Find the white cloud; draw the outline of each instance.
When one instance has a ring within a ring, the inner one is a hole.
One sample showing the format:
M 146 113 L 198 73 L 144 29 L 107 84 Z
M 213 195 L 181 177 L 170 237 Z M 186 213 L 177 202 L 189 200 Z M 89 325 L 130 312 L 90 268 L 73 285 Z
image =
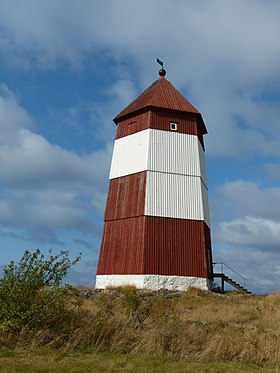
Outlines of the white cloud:
M 280 255 L 280 221 L 276 221 L 248 216 L 242 219 L 235 219 L 231 221 L 220 223 L 216 229 L 215 235 L 218 241 L 235 246 L 241 246 L 244 248 L 258 249 L 267 252 L 278 252 Z
M 92 203 L 93 205 L 97 210 L 99 214 L 99 216 L 103 217 L 105 204 L 106 202 L 107 197 L 107 193 L 100 192 L 95 192 L 93 196 Z M 107 192 L 107 190 L 105 191 Z
M 44 242 L 49 235 L 51 242 L 58 242 L 58 239 L 49 227 L 56 228 L 70 228 L 93 233 L 100 233 L 100 229 L 96 227 L 90 216 L 103 208 L 101 199 L 95 204 L 91 202 L 94 196 L 102 194 L 103 189 L 107 183 L 108 171 L 111 157 L 112 145 L 108 143 L 105 148 L 89 154 L 79 155 L 64 149 L 55 144 L 51 144 L 42 136 L 27 128 L 35 124 L 18 102 L 15 95 L 4 86 L 4 94 L 0 95 L 0 133 L 5 137 L 5 141 L 0 141 L 0 157 L 1 169 L 0 180 L 2 184 L 0 195 L 0 224 L 21 227 L 29 227 L 28 235 L 32 234 Z M 98 204 L 98 210 L 94 207 Z
M 125 78 L 114 81 L 112 85 L 104 91 L 106 98 L 102 103 L 96 103 L 92 102 L 88 105 L 90 113 L 90 117 L 91 121 L 94 125 L 95 130 L 94 133 L 95 138 L 99 141 L 110 141 L 114 138 L 116 129 L 112 120 L 117 114 L 133 100 L 136 98 L 137 94 L 135 85 L 129 79 Z M 120 70 L 120 76 L 122 73 Z
M 26 128 L 26 123 L 29 127 L 33 122 L 27 113 L 16 100 L 15 96 L 6 87 L 6 91 L 10 94 L 5 96 L 0 94 L 0 132 L 1 136 L 0 151 L 1 172 L 0 176 L 0 180 L 7 184 L 11 184 L 28 183 L 30 186 L 34 180 L 38 184 L 48 186 L 51 184 L 64 184 L 64 188 L 70 184 L 72 185 L 81 183 L 85 184 L 90 184 L 95 183 L 103 185 L 106 178 L 111 157 L 112 147 L 112 143 L 107 143 L 105 147 L 90 154 L 79 155 L 64 149 L 55 144 L 51 144 L 42 136 Z
M 234 157 L 259 153 L 280 156 L 279 145 L 280 137 L 277 120 L 280 114 L 279 103 L 265 102 L 264 93 L 273 89 L 278 91 L 277 84 L 280 80 L 279 65 L 280 55 L 278 36 L 280 32 L 278 17 L 280 6 L 279 2 L 263 0 L 234 1 L 206 0 L 198 2 L 182 1 L 152 1 L 144 0 L 137 3 L 126 0 L 112 1 L 96 1 L 84 0 L 82 4 L 77 0 L 44 1 L 28 0 L 17 1 L 12 7 L 9 0 L 2 0 L 0 20 L 2 35 L 0 45 L 8 64 L 16 63 L 18 68 L 31 66 L 40 69 L 73 66 L 79 69 L 90 62 L 95 70 L 101 69 L 96 61 L 113 59 L 116 81 L 111 88 L 115 96 L 111 101 L 112 106 L 119 101 L 118 95 L 122 96 L 122 103 L 128 104 L 135 91 L 134 82 L 142 89 L 153 80 L 157 69 L 155 62 L 156 57 L 163 58 L 172 82 L 186 94 L 203 113 L 211 136 L 207 141 L 208 154 L 223 155 Z M 92 110 L 97 119 L 112 118 L 116 112 L 93 105 Z M 97 139 L 104 139 L 104 134 L 113 132 L 109 131 L 97 131 Z
M 280 187 L 275 187 L 261 188 L 256 183 L 240 180 L 231 182 L 227 182 L 218 189 L 222 194 L 221 202 L 227 210 L 230 215 L 234 214 L 242 217 L 247 216 L 252 216 L 267 219 L 280 220 L 279 207 L 277 203 L 280 199 Z
M 238 181 L 228 182 L 218 189 L 221 193 L 219 196 L 219 205 L 223 207 L 223 214 L 224 221 L 217 222 L 214 228 L 213 236 L 215 240 L 223 244 L 235 246 L 236 245 L 246 248 L 263 250 L 269 252 L 273 251 L 280 252 L 280 220 L 279 207 L 277 201 L 280 200 L 280 187 L 266 188 L 261 189 L 256 183 L 239 180 Z
M 236 246 L 234 246 L 230 249 L 217 249 L 215 254 L 216 258 L 216 261 L 223 261 L 240 274 L 246 279 L 246 287 L 254 293 L 264 293 L 278 290 L 279 292 L 280 286 L 279 252 L 264 251 L 257 248 L 252 249 Z M 234 279 L 243 286 L 243 279 L 226 267 L 224 267 L 224 272 L 230 277 Z M 219 271 L 219 264 L 213 268 L 217 271 Z
M 279 59 L 278 39 L 279 29 L 278 14 L 280 7 L 279 3 L 274 1 L 238 0 L 224 2 L 217 0 L 195 2 L 185 1 L 177 1 L 175 6 L 173 1 L 152 1 L 144 0 L 137 3 L 126 0 L 112 1 L 98 1 L 84 0 L 82 4 L 76 0 L 45 1 L 27 0 L 17 1 L 12 7 L 9 0 L 1 0 L 1 17 L 2 43 L 6 52 L 17 54 L 29 62 L 51 64 L 60 59 L 77 64 L 92 51 L 96 57 L 100 51 L 111 54 L 120 62 L 132 57 L 142 69 L 155 53 L 160 57 L 166 57 L 169 67 L 173 66 L 175 81 L 182 83 L 186 80 L 196 82 L 221 78 L 216 83 L 222 84 L 229 81 L 240 88 L 240 82 L 245 80 L 254 85 L 256 77 L 269 79 L 279 75 L 278 63 Z
M 19 130 L 24 129 L 32 128 L 34 126 L 32 118 L 28 114 L 22 107 L 18 105 L 16 95 L 8 88 L 6 84 L 0 82 L 0 121 L 1 119 L 0 128 L 0 144 L 2 148 L 7 147 L 11 144 L 15 147 L 17 147 L 19 142 L 18 135 Z
M 126 106 L 135 98 L 136 98 L 136 89 L 131 80 L 126 79 L 122 79 L 114 82 L 112 86 L 106 92 L 110 98 L 112 98 L 117 101 L 118 101 L 118 105 L 120 106 L 120 110 L 121 110 Z
M 214 261 L 223 261 L 249 280 L 248 287 L 255 292 L 265 292 L 280 289 L 280 283 L 279 258 L 280 250 L 280 217 L 279 210 L 280 188 L 276 187 L 262 188 L 254 183 L 241 180 L 225 183 L 220 189 L 219 201 L 216 202 L 224 212 L 219 216 L 225 220 L 216 222 L 213 228 L 214 256 Z M 229 276 L 235 276 L 230 271 Z
M 80 102 L 81 107 L 71 106 L 63 120 L 78 131 L 82 130 L 79 125 L 83 112 L 87 110 L 89 121 L 95 127 L 93 140 L 108 144 L 91 154 L 78 154 L 50 142 L 36 130 L 34 120 L 19 102 L 16 95 L 3 84 L 0 91 L 0 160 L 1 164 L 0 183 L 0 222 L 20 226 L 28 224 L 31 228 L 25 237 L 36 236 L 33 226 L 42 228 L 38 234 L 42 240 L 60 241 L 53 231 L 43 230 L 42 226 L 91 230 L 96 233 L 99 229 L 90 215 L 93 211 L 102 215 L 114 130 L 111 119 L 156 78 L 158 67 L 155 62 L 156 56 L 164 61 L 168 78 L 202 112 L 210 135 L 206 139 L 207 155 L 234 157 L 275 156 L 275 163 L 264 166 L 271 176 L 279 177 L 280 136 L 278 119 L 280 114 L 278 97 L 280 76 L 279 64 L 280 56 L 279 42 L 280 24 L 278 18 L 280 3 L 276 1 L 258 0 L 234 0 L 225 2 L 221 0 L 183 1 L 162 0 L 134 2 L 126 0 L 111 1 L 73 0 L 17 0 L 11 5 L 11 0 L 0 0 L 0 60 L 5 62 L 11 72 L 71 69 L 76 73 L 91 68 L 109 87 L 101 93 L 109 98 L 99 102 Z M 215 217 L 221 221 L 214 232 L 217 239 L 231 247 L 228 251 L 230 261 L 234 263 L 236 258 L 241 269 L 247 264 L 257 272 L 260 267 L 264 268 L 263 287 L 269 280 L 269 269 L 277 282 L 276 258 L 279 216 L 277 202 L 280 196 L 279 187 L 263 188 L 253 182 L 239 180 L 222 185 L 219 206 L 225 213 Z M 265 252 L 265 239 L 273 251 Z M 246 257 L 242 256 L 246 249 Z

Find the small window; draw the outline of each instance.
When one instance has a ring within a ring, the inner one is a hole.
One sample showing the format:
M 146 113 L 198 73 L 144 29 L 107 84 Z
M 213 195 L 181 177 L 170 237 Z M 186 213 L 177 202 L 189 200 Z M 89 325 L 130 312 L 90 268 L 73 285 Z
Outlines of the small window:
M 170 125 L 170 129 L 174 131 L 178 130 L 177 129 L 177 123 L 173 122 L 171 122 Z

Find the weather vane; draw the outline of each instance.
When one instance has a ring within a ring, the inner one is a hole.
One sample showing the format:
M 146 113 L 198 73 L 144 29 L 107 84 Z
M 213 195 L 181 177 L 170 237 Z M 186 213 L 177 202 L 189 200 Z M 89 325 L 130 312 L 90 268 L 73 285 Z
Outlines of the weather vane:
M 159 75 L 163 77 L 166 75 L 166 70 L 164 70 L 163 66 L 163 62 L 159 59 L 157 57 L 157 63 L 162 67 L 159 72 Z

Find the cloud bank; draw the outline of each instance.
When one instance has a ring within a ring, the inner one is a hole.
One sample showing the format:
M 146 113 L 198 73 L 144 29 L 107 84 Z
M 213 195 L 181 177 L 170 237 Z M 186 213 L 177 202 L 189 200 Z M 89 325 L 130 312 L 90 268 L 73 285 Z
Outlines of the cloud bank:
M 213 241 L 217 258 L 230 261 L 252 278 L 257 286 L 264 291 L 280 287 L 279 271 L 278 267 L 280 218 L 278 209 L 280 165 L 280 133 L 279 128 L 280 106 L 280 75 L 279 22 L 280 2 L 272 0 L 244 0 L 224 1 L 220 0 L 184 1 L 160 0 L 133 2 L 126 0 L 108 1 L 82 0 L 16 1 L 0 0 L 0 62 L 3 73 L 0 89 L 0 233 L 11 238 L 65 244 L 58 230 L 71 230 L 100 237 L 114 130 L 111 119 L 156 78 L 158 66 L 154 63 L 157 56 L 164 61 L 168 78 L 202 113 L 209 131 L 206 143 L 208 162 L 215 177 L 210 178 L 210 197 L 213 208 Z M 84 151 L 64 147 L 61 136 L 52 141 L 42 132 L 32 109 L 23 104 L 21 95 L 24 91 L 18 79 L 23 74 L 32 80 L 42 75 L 68 73 L 67 77 L 78 80 L 89 71 L 93 72 L 95 88 L 103 98 L 97 101 L 81 98 L 55 110 L 49 128 L 63 127 L 61 133 L 70 128 L 74 136 L 85 130 L 83 137 L 92 136 L 93 146 Z M 74 243 L 90 250 L 91 238 L 73 237 Z M 88 132 L 82 124 L 83 120 L 88 124 Z M 261 267 L 262 277 L 255 275 Z

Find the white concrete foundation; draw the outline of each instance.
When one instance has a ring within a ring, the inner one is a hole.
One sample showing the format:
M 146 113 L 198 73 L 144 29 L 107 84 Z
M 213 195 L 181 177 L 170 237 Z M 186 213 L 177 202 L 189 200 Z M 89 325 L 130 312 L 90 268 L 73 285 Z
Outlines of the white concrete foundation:
M 156 290 L 163 289 L 185 291 L 190 287 L 194 287 L 199 288 L 203 290 L 211 290 L 212 286 L 212 281 L 206 278 L 197 277 L 181 276 L 148 275 L 122 275 L 113 274 L 109 275 L 96 275 L 96 283 L 95 287 L 98 289 L 104 289 L 108 287 L 115 287 L 128 285 L 132 285 L 139 289 L 143 289 Z

